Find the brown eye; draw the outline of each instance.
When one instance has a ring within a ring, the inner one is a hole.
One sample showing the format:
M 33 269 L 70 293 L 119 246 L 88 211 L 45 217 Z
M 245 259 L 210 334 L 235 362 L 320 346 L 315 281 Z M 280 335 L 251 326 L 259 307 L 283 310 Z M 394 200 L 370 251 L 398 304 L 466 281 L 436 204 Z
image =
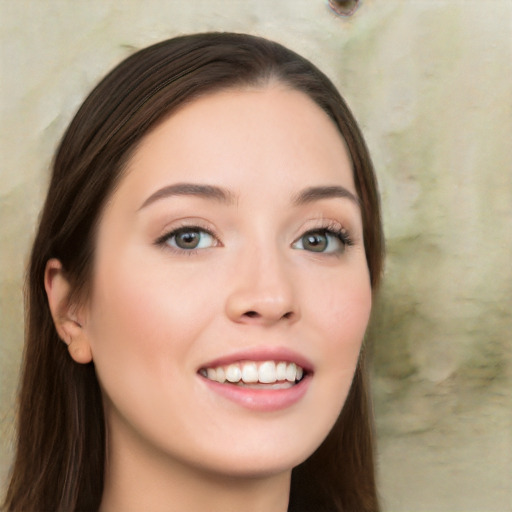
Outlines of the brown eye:
M 216 245 L 214 236 L 201 228 L 190 227 L 192 228 L 186 227 L 174 231 L 161 240 L 173 248 L 184 250 L 205 249 Z
M 195 249 L 199 244 L 200 239 L 200 235 L 198 231 L 194 230 L 188 230 L 180 232 L 175 235 L 175 242 L 177 246 L 183 249 Z
M 292 248 L 317 253 L 324 253 L 328 254 L 335 253 L 339 254 L 343 253 L 347 245 L 351 245 L 351 241 L 347 234 L 334 232 L 326 229 L 305 232 L 297 241 L 292 244 Z
M 328 240 L 326 234 L 319 232 L 314 233 L 308 233 L 302 237 L 302 244 L 304 249 L 309 251 L 316 252 L 324 252 L 328 245 Z
M 350 16 L 354 13 L 357 8 L 359 4 L 359 0 L 328 0 L 329 6 L 337 15 L 342 16 Z

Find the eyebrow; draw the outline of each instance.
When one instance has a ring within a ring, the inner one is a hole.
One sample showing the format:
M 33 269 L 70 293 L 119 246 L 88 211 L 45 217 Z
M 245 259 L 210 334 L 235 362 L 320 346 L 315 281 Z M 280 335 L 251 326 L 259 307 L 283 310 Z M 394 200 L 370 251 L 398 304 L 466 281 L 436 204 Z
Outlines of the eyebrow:
M 343 186 L 321 186 L 319 187 L 309 187 L 298 193 L 293 200 L 293 205 L 298 206 L 324 199 L 335 198 L 345 198 L 350 200 L 359 207 L 361 207 L 361 202 L 359 198 Z
M 195 196 L 213 200 L 225 203 L 230 203 L 234 202 L 234 197 L 232 193 L 220 187 L 209 185 L 189 183 L 180 183 L 163 187 L 152 194 L 143 202 L 139 209 L 140 210 L 159 200 L 175 196 Z
M 139 209 L 140 210 L 159 200 L 176 196 L 196 196 L 228 204 L 235 202 L 235 197 L 233 193 L 223 188 L 212 185 L 188 183 L 179 183 L 163 187 L 152 194 L 143 202 Z M 299 192 L 292 200 L 292 205 L 299 206 L 324 199 L 335 198 L 345 198 L 350 200 L 358 206 L 361 206 L 360 199 L 346 188 L 341 186 L 319 186 L 307 188 Z

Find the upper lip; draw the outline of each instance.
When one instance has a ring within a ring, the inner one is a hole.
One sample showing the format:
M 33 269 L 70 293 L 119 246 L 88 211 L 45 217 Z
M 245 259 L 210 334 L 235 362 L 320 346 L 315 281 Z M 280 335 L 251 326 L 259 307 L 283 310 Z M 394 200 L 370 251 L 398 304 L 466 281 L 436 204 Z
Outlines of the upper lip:
M 306 372 L 311 373 L 314 369 L 312 362 L 302 355 L 290 349 L 282 347 L 260 347 L 258 348 L 247 349 L 240 351 L 234 352 L 209 361 L 201 365 L 197 370 L 223 366 L 242 361 L 271 361 L 293 363 L 303 368 Z

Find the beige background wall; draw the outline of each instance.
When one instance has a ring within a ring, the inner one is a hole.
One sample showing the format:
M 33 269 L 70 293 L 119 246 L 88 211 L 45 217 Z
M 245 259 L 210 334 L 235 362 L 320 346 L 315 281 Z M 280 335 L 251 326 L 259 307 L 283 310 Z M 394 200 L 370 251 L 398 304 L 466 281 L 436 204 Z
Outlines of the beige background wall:
M 373 154 L 381 186 L 388 250 L 386 278 L 370 335 L 375 342 L 373 379 L 379 442 L 380 485 L 385 511 L 512 512 L 512 93 L 512 2 L 508 0 L 365 0 L 352 19 L 336 18 L 321 0 L 0 0 L 0 174 L 0 480 L 4 482 L 9 466 L 15 391 L 22 344 L 22 274 L 47 180 L 47 171 L 55 144 L 86 92 L 108 69 L 135 49 L 180 33 L 205 30 L 245 31 L 271 37 L 310 57 L 337 83 L 362 125 Z

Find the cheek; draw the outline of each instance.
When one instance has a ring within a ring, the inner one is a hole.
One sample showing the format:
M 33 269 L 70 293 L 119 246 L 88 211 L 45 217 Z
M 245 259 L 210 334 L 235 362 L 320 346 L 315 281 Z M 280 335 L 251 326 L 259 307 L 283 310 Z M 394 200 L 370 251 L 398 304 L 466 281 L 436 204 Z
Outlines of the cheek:
M 88 328 L 94 360 L 100 379 L 106 384 L 131 381 L 136 374 L 139 384 L 146 380 L 145 373 L 154 373 L 153 378 L 160 373 L 159 367 L 171 357 L 168 331 L 160 320 L 165 317 L 164 307 L 169 302 L 158 300 L 159 294 L 149 272 L 137 271 L 137 267 L 123 262 L 118 265 L 103 265 L 95 277 L 91 313 Z
M 140 261 L 127 258 L 117 266 L 103 266 L 95 277 L 95 289 L 92 302 L 94 308 L 91 312 L 88 328 L 96 371 L 103 391 L 108 400 L 121 415 L 129 419 L 130 423 L 143 428 L 142 417 L 151 417 L 152 411 L 162 411 L 162 403 L 176 403 L 182 390 L 179 386 L 190 365 L 187 356 L 195 325 L 183 318 L 189 314 L 182 295 L 173 293 L 173 283 L 153 267 L 147 269 Z
M 315 432 L 314 438 L 316 445 L 311 445 L 311 451 L 315 450 L 326 437 L 338 418 L 344 405 L 351 386 L 358 361 L 361 347 L 371 311 L 372 295 L 367 272 L 363 270 L 345 275 L 338 273 L 323 281 L 323 285 L 315 288 L 315 293 L 311 293 L 308 301 L 309 310 L 306 324 L 316 333 L 309 338 L 314 340 L 314 353 L 315 373 L 312 384 L 309 407 L 310 412 L 304 423 L 304 427 L 310 432 Z M 316 285 L 322 284 L 322 280 L 317 280 Z
M 316 317 L 327 332 L 326 339 L 338 347 L 343 344 L 359 344 L 362 340 L 368 324 L 372 305 L 372 293 L 369 278 L 369 274 L 365 266 L 361 266 L 353 271 L 333 276 L 323 282 L 323 286 L 317 286 L 315 294 L 311 296 L 309 301 Z
M 312 298 L 312 313 L 317 331 L 321 333 L 321 363 L 323 372 L 319 372 L 319 376 L 323 375 L 329 382 L 326 387 L 333 390 L 333 401 L 344 400 L 351 383 L 370 316 L 372 301 L 372 293 L 367 271 L 362 270 L 346 276 L 341 276 L 337 279 L 331 279 L 325 286 L 324 293 Z
M 172 363 L 182 363 L 194 340 L 200 335 L 200 331 L 216 311 L 215 296 L 206 289 L 213 284 L 211 279 L 204 279 L 189 272 L 177 270 L 163 258 L 148 260 L 148 254 L 137 247 L 125 252 L 122 259 L 114 261 L 102 260 L 95 278 L 95 293 L 92 301 L 93 309 L 89 326 L 95 359 L 102 359 L 101 364 L 109 364 L 111 360 L 120 367 L 123 362 L 142 372 L 149 368 L 153 371 L 165 371 L 166 376 L 179 370 L 180 366 Z

